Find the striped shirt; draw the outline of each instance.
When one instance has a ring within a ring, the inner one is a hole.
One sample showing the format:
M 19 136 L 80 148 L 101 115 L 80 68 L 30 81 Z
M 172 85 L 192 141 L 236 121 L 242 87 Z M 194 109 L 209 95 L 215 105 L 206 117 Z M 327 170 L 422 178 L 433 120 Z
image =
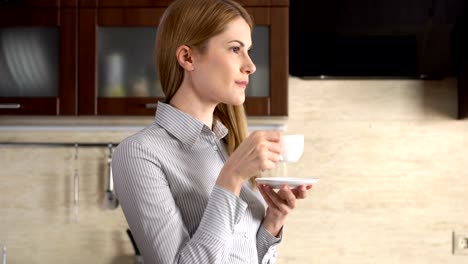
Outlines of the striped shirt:
M 251 188 L 249 183 L 245 182 L 238 197 L 231 192 L 214 184 L 228 156 L 223 138 L 227 135 L 227 128 L 220 122 L 214 119 L 213 130 L 191 116 L 169 105 L 159 102 L 157 108 L 155 122 L 151 125 L 122 141 L 113 153 L 112 166 L 115 188 L 126 219 L 146 264 L 195 263 L 276 263 L 276 247 L 281 239 L 273 236 L 261 226 L 265 213 L 266 204 L 258 190 Z

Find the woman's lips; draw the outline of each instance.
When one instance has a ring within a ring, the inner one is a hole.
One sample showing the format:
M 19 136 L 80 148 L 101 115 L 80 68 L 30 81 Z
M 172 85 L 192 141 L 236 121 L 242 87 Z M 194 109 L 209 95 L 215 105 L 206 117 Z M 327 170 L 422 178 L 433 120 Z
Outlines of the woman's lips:
M 240 86 L 244 88 L 246 88 L 248 84 L 248 81 L 236 81 L 235 83 Z

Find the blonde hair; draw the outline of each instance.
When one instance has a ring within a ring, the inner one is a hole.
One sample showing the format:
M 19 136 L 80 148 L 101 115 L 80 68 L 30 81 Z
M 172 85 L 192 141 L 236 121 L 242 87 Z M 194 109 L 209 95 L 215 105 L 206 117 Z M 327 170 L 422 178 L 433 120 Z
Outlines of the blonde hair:
M 158 68 L 162 89 L 165 95 L 165 102 L 169 103 L 181 85 L 184 75 L 184 70 L 178 63 L 176 56 L 176 50 L 179 46 L 184 45 L 196 48 L 203 53 L 206 49 L 206 45 L 209 39 L 223 32 L 229 22 L 241 16 L 249 25 L 252 30 L 253 24 L 252 19 L 245 9 L 235 1 L 229 0 L 177 0 L 168 7 L 162 17 L 159 25 L 156 40 L 156 61 Z M 243 105 L 229 105 L 221 103 L 216 108 L 214 112 L 214 117 L 221 121 L 229 130 L 226 140 L 228 155 L 232 154 L 234 151 L 248 135 L 246 118 Z

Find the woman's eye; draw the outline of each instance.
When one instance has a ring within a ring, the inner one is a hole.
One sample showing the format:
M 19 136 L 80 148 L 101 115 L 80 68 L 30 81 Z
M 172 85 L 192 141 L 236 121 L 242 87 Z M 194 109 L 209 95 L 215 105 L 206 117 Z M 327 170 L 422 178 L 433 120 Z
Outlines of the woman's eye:
M 234 53 L 238 54 L 240 51 L 240 47 L 232 47 L 231 49 Z

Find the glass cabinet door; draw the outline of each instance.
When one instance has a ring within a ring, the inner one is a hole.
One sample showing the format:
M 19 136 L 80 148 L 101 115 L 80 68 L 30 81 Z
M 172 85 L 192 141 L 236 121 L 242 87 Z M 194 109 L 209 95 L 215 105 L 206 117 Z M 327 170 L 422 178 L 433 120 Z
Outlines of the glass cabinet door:
M 98 40 L 98 97 L 116 98 L 129 97 L 145 98 L 152 97 L 164 97 L 164 95 L 158 78 L 154 60 L 154 42 L 156 34 L 156 27 L 99 27 L 97 36 Z
M 289 4 L 277 0 L 279 6 L 263 7 L 246 7 L 247 11 L 252 15 L 255 25 L 252 37 L 253 45 L 251 53 L 252 59 L 256 65 L 257 70 L 251 77 L 244 106 L 248 115 L 253 116 L 287 116 L 288 114 L 288 61 L 287 57 L 288 51 L 289 9 Z
M 160 19 L 165 10 L 164 1 L 156 1 L 154 6 L 139 6 L 135 4 L 122 6 L 109 0 L 97 3 L 91 0 L 86 0 L 88 6 L 80 7 L 79 42 L 79 51 L 80 57 L 78 71 L 79 76 L 78 103 L 78 115 L 118 115 L 122 116 L 135 115 L 154 115 L 155 106 L 158 100 L 164 100 L 154 60 L 154 50 L 156 30 Z M 264 6 L 246 7 L 247 11 L 254 17 L 255 25 L 252 35 L 253 46 L 251 56 L 256 65 L 257 71 L 250 79 L 249 86 L 246 91 L 245 107 L 248 116 L 287 116 L 288 62 L 287 58 L 288 48 L 288 18 L 289 10 L 288 5 L 282 3 L 279 7 L 268 6 L 263 2 Z
M 76 115 L 76 77 L 74 73 L 76 68 L 76 39 L 75 35 L 77 14 L 76 7 L 70 6 L 61 9 L 56 1 L 18 2 L 24 4 L 12 4 L 16 3 L 0 3 L 0 114 L 17 115 Z M 62 57 L 61 54 L 68 54 Z
M 270 93 L 270 47 L 269 43 L 270 37 L 269 27 L 260 25 L 261 26 L 255 26 L 252 35 L 252 48 L 250 52 L 250 56 L 252 60 L 256 66 L 256 72 L 249 77 L 249 84 L 246 90 L 246 97 L 269 97 Z
M 0 97 L 56 97 L 58 94 L 58 32 L 57 28 L 38 27 L 6 27 L 0 29 L 0 80 Z
M 79 115 L 154 115 L 157 101 L 163 99 L 163 94 L 157 74 L 154 58 L 154 44 L 158 22 L 164 11 L 164 7 L 108 7 L 104 5 L 104 7 L 95 7 L 80 11 L 80 53 L 79 72 L 80 76 L 79 97 Z M 104 3 L 111 5 L 110 1 Z M 162 4 L 158 2 L 154 4 Z
M 156 27 L 98 27 L 98 97 L 107 97 L 111 98 L 128 97 L 164 97 L 154 59 Z M 254 28 L 252 35 L 253 47 L 250 53 L 251 58 L 256 66 L 256 73 L 250 76 L 249 84 L 246 92 L 246 96 L 251 97 L 269 97 L 270 76 L 269 49 L 269 26 L 258 26 Z

